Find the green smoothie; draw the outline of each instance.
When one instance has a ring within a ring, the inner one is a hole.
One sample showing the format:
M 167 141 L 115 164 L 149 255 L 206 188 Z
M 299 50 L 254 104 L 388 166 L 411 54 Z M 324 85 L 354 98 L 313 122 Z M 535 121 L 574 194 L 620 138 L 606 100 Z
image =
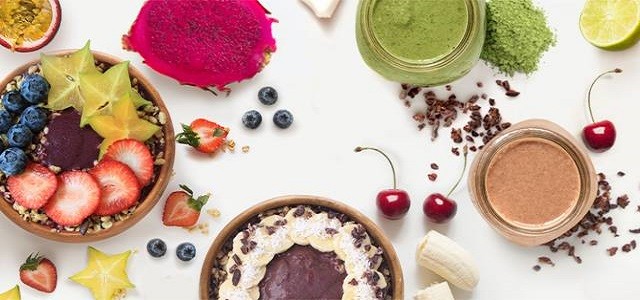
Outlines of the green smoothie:
M 373 9 L 372 22 L 373 32 L 382 45 L 388 52 L 400 57 L 411 60 L 428 60 L 444 56 L 451 52 L 461 41 L 466 31 L 469 16 L 466 1 L 462 0 L 378 0 Z

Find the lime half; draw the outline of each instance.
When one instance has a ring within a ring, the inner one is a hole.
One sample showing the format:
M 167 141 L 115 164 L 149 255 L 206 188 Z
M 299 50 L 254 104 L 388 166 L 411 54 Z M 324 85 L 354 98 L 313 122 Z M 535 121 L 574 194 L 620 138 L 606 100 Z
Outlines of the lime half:
M 592 44 L 597 47 L 608 50 L 620 50 L 628 48 L 637 42 L 640 37 L 640 0 L 587 0 L 580 16 L 580 29 L 585 39 Z

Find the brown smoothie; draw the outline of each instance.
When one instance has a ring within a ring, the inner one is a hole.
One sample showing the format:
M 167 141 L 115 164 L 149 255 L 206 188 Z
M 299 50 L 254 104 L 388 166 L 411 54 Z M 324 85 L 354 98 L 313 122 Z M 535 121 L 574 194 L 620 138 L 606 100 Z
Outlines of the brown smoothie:
M 508 222 L 516 225 L 534 227 L 555 221 L 567 214 L 576 204 L 579 197 L 581 185 L 580 177 L 577 165 L 568 153 L 561 147 L 555 143 L 541 138 L 523 138 L 509 143 L 498 150 L 489 165 L 486 177 L 486 191 L 489 202 L 497 213 Z

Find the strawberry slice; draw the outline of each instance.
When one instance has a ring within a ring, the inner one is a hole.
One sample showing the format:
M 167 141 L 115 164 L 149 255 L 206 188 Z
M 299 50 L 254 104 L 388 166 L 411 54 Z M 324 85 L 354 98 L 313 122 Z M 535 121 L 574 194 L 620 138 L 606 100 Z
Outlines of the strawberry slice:
M 134 172 L 125 164 L 115 160 L 103 160 L 88 172 L 95 177 L 99 184 L 101 189 L 101 193 L 100 202 L 94 214 L 101 216 L 106 216 L 115 214 L 121 212 L 135 204 L 138 200 L 140 196 L 141 190 L 138 180 Z
M 135 174 L 141 187 L 143 187 L 150 183 L 154 173 L 154 164 L 152 155 L 148 147 L 143 143 L 134 139 L 124 139 L 115 142 L 109 146 L 104 158 L 105 159 L 112 159 L 123 163 L 130 167 Z
M 22 206 L 29 209 L 38 209 L 45 205 L 50 198 L 55 194 L 58 186 L 58 182 L 55 174 L 46 167 L 42 165 L 34 163 L 29 163 L 22 174 L 11 176 L 7 179 L 7 187 L 13 199 Z
M 56 192 L 44 207 L 44 211 L 48 217 L 58 224 L 64 226 L 74 226 L 79 225 L 89 216 L 95 211 L 99 204 L 101 192 L 100 186 L 94 177 L 86 172 L 74 170 L 75 171 L 66 171 L 59 175 L 58 182 L 58 188 Z
M 20 278 L 23 283 L 41 292 L 50 293 L 56 289 L 57 283 L 57 270 L 54 264 L 48 259 L 38 255 L 39 254 L 31 254 L 27 259 L 25 263 L 20 266 Z
M 210 196 L 209 194 L 200 196 L 196 198 L 193 198 L 193 191 L 185 185 L 180 185 L 183 191 L 176 191 L 171 193 L 168 197 L 165 204 L 163 212 L 163 224 L 166 226 L 190 227 L 196 224 L 200 216 L 200 212 L 202 208 L 207 202 Z
M 215 153 L 224 143 L 228 134 L 229 129 L 212 122 L 205 119 L 196 119 L 189 126 L 182 124 L 183 132 L 178 134 L 176 137 L 176 142 L 189 145 L 204 153 Z

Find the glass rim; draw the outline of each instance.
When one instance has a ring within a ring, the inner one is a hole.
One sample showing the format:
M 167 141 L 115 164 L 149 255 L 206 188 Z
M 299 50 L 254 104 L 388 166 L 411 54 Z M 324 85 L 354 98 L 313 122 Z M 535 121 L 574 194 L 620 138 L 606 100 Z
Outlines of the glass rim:
M 477 22 L 480 17 L 477 11 L 481 9 L 476 0 L 463 0 L 467 8 L 467 25 L 463 36 L 458 43 L 455 48 L 445 55 L 439 56 L 435 58 L 420 60 L 408 59 L 392 53 L 386 49 L 378 38 L 374 31 L 372 23 L 373 8 L 379 0 L 362 0 L 362 6 L 360 22 L 360 27 L 362 28 L 364 39 L 370 46 L 371 50 L 379 57 L 387 63 L 401 70 L 416 72 L 430 72 L 436 69 L 442 68 L 455 61 L 464 54 L 466 50 L 470 47 L 473 41 L 473 36 L 478 29 Z

